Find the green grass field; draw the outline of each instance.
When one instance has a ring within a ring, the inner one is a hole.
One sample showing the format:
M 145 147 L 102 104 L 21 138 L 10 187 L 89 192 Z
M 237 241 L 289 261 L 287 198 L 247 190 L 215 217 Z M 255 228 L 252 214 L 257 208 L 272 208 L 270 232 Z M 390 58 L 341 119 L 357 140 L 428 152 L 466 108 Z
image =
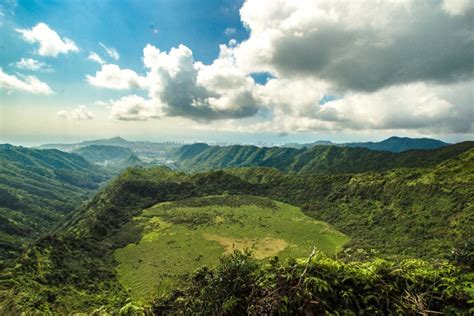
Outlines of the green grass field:
M 180 201 L 161 203 L 143 211 L 141 215 L 134 218 L 134 224 L 143 227 L 143 233 L 140 241 L 115 251 L 115 257 L 118 262 L 118 273 L 120 281 L 130 294 L 134 301 L 144 304 L 149 303 L 153 297 L 162 294 L 178 285 L 187 275 L 202 265 L 214 266 L 222 254 L 231 252 L 235 249 L 251 249 L 257 258 L 264 259 L 278 255 L 282 259 L 293 257 L 306 257 L 311 252 L 313 245 L 327 254 L 333 255 L 349 238 L 336 231 L 325 222 L 317 221 L 307 216 L 297 207 L 265 198 L 250 196 L 210 196 Z

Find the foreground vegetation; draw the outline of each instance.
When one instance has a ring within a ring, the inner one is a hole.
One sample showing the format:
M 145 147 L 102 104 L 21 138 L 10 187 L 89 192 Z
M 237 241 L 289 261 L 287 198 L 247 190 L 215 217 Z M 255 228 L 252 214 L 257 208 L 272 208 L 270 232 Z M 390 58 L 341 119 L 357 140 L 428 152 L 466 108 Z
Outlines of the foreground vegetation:
M 267 264 L 252 258 L 248 252 L 237 252 L 221 259 L 219 266 L 213 269 L 204 267 L 195 272 L 189 280 L 189 285 L 155 301 L 151 312 L 158 314 L 192 314 L 197 311 L 206 315 L 228 315 L 295 314 L 318 315 L 326 314 L 337 315 L 378 315 L 397 314 L 401 315 L 454 314 L 469 314 L 473 312 L 473 275 L 462 274 L 460 270 L 449 264 L 430 264 L 425 261 L 412 259 L 396 262 L 379 259 L 366 262 L 345 262 L 329 258 L 320 252 L 313 254 L 307 259 L 288 260 L 282 263 L 276 257 Z
M 288 295 L 282 290 L 275 291 L 282 297 L 289 296 L 289 302 L 276 302 L 277 308 L 291 308 L 301 303 L 321 302 L 313 311 L 327 303 L 329 312 L 335 308 L 329 297 L 349 298 L 344 308 L 364 312 L 370 309 L 383 311 L 392 310 L 410 314 L 414 305 L 423 309 L 449 312 L 450 308 L 467 310 L 467 292 L 472 285 L 473 251 L 472 245 L 474 220 L 472 199 L 474 187 L 474 149 L 468 148 L 435 165 L 418 168 L 400 168 L 379 172 L 327 175 L 299 175 L 283 173 L 272 168 L 243 168 L 190 174 L 159 168 L 127 170 L 97 194 L 87 206 L 71 215 L 55 232 L 41 238 L 25 251 L 15 265 L 3 273 L 0 279 L 0 314 L 18 314 L 22 312 L 58 313 L 89 312 L 95 309 L 114 310 L 133 308 L 132 303 L 125 308 L 130 295 L 119 281 L 114 253 L 130 244 L 139 243 L 147 233 L 146 226 L 135 224 L 135 219 L 157 203 L 214 195 L 257 195 L 301 207 L 307 216 L 327 222 L 351 239 L 339 255 L 344 255 L 344 260 L 356 262 L 370 260 L 367 264 L 332 261 L 335 268 L 326 272 L 332 279 L 326 279 L 316 271 L 327 271 L 316 264 L 314 277 L 328 282 L 331 288 L 324 297 L 324 290 L 317 290 L 318 280 L 308 279 L 308 288 L 319 296 L 308 298 L 303 290 Z M 171 311 L 188 306 L 201 306 L 203 310 L 219 308 L 232 314 L 238 306 L 260 306 L 253 301 L 240 303 L 241 294 L 219 300 L 219 306 L 192 305 L 203 304 L 206 297 L 192 291 L 198 287 L 192 282 L 191 287 L 175 294 L 155 304 L 156 312 L 169 307 Z M 300 287 L 306 278 L 300 279 L 306 265 L 290 263 L 266 274 L 270 280 L 256 278 L 263 290 L 270 293 L 280 287 L 287 290 L 291 289 L 295 281 Z M 202 288 L 222 292 L 212 276 L 220 273 L 218 268 L 205 278 Z M 252 299 L 275 298 L 258 292 L 250 281 L 249 286 L 256 291 Z M 355 281 L 344 281 L 352 269 L 360 270 L 360 276 L 356 273 Z M 290 273 L 289 280 L 280 279 L 279 269 Z M 257 263 L 256 274 L 268 267 Z M 163 221 L 170 223 L 173 219 L 160 213 Z M 423 258 L 432 264 L 409 258 Z M 374 304 L 368 293 L 375 292 Z M 375 293 L 384 293 L 383 299 Z M 407 304 L 406 300 L 420 303 Z

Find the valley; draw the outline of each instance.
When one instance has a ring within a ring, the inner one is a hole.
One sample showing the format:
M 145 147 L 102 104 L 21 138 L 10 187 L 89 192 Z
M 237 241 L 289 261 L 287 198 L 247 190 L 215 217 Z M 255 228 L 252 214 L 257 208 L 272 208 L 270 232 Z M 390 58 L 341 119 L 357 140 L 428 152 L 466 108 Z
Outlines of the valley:
M 186 168 L 142 165 L 112 170 L 93 163 L 94 159 L 128 156 L 130 151 L 106 145 L 67 153 L 56 150 L 29 149 L 6 145 L 2 160 L 34 178 L 32 172 L 48 174 L 53 184 L 58 175 L 72 168 L 74 177 L 65 179 L 79 187 L 73 191 L 84 193 L 64 214 L 53 220 L 27 242 L 13 236 L 23 250 L 10 257 L 14 264 L 5 263 L 0 282 L 0 312 L 10 314 L 28 311 L 70 313 L 74 312 L 113 311 L 134 307 L 139 310 L 186 309 L 181 303 L 198 299 L 193 287 L 200 274 L 211 281 L 216 273 L 231 273 L 231 266 L 240 262 L 243 266 L 232 273 L 239 273 L 248 264 L 260 274 L 277 276 L 288 269 L 303 269 L 305 260 L 315 247 L 311 265 L 329 264 L 323 268 L 340 267 L 334 279 L 325 279 L 329 275 L 320 275 L 340 295 L 353 287 L 341 280 L 339 285 L 330 283 L 351 271 L 376 270 L 378 279 L 390 277 L 384 274 L 400 269 L 400 278 L 411 278 L 413 271 L 422 271 L 423 275 L 444 275 L 455 293 L 430 304 L 439 310 L 446 307 L 464 310 L 469 295 L 464 284 L 471 282 L 468 272 L 472 267 L 474 172 L 474 142 L 464 142 L 430 150 L 412 150 L 400 153 L 379 152 L 361 148 L 343 148 L 332 146 L 318 146 L 308 149 L 260 148 L 249 146 L 222 147 L 203 145 L 185 145 L 173 152 L 176 162 L 186 164 Z M 420 285 L 410 290 L 399 283 L 393 290 L 424 295 L 442 295 Z M 390 303 L 407 312 L 412 307 L 394 298 Z M 400 268 L 411 260 L 417 260 L 414 270 Z M 82 182 L 91 174 L 82 169 L 93 170 L 95 182 Z M 6 191 L 14 192 L 14 182 L 3 182 Z M 252 280 L 247 283 L 252 287 L 268 282 Z M 304 291 L 297 279 L 291 287 Z M 363 288 L 379 287 L 378 283 L 372 281 Z M 256 297 L 251 306 L 259 306 L 261 298 Z M 366 308 L 384 308 L 368 302 Z M 47 212 L 57 210 L 56 206 L 48 205 Z M 293 302 L 278 302 L 281 308 Z M 355 295 L 350 302 L 360 302 Z M 90 155 L 87 160 L 77 154 Z M 51 186 L 50 192 L 61 192 Z M 3 177 L 10 174 L 3 168 Z M 208 307 L 196 306 L 204 311 Z M 268 271 L 268 265 L 276 267 Z
M 84 1 L 30 0 L 0 0 L 0 316 L 169 316 L 179 315 L 220 316 L 293 315 L 315 316 L 474 315 L 474 0 L 201 0 L 92 0 Z
M 0 145 L 0 217 L 1 221 L 0 230 L 0 268 L 4 266 L 4 261 L 13 259 L 22 251 L 22 247 L 41 235 L 51 230 L 71 213 L 75 209 L 90 199 L 97 189 L 112 176 L 94 166 L 78 155 L 66 153 L 56 150 L 38 150 L 8 145 Z
M 313 247 L 329 255 L 334 255 L 349 238 L 338 232 L 325 222 L 317 221 L 305 215 L 299 208 L 265 198 L 251 196 L 225 195 L 213 196 L 161 203 L 144 210 L 132 219 L 134 224 L 142 227 L 143 231 L 140 241 L 115 250 L 114 255 L 118 262 L 118 278 L 133 299 L 141 303 L 151 303 L 152 299 L 171 290 L 182 282 L 182 277 L 190 274 L 199 266 L 215 266 L 224 253 L 231 254 L 235 250 L 251 249 L 258 260 L 277 256 L 283 259 L 305 257 Z M 149 283 L 152 278 L 155 282 Z

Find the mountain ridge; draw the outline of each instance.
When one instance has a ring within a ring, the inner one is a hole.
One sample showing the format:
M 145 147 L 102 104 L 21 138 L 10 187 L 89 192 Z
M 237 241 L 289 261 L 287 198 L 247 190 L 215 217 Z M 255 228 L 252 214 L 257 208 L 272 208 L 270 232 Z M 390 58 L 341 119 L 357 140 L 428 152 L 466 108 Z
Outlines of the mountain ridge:
M 0 217 L 2 224 L 0 228 L 0 242 L 3 246 L 0 252 L 0 261 L 14 258 L 20 252 L 23 245 L 49 230 L 62 220 L 65 216 L 90 197 L 109 176 L 98 167 L 92 165 L 79 155 L 70 153 L 66 153 L 56 149 L 41 150 L 4 144 L 0 146 Z
M 306 215 L 326 222 L 351 238 L 345 249 L 349 256 L 375 252 L 383 258 L 421 258 L 441 260 L 467 260 L 464 264 L 470 264 L 468 257 L 460 256 L 453 259 L 453 253 L 466 253 L 466 240 L 472 240 L 473 210 L 470 204 L 474 188 L 474 151 L 473 147 L 432 167 L 418 168 L 401 168 L 379 172 L 327 175 L 295 175 L 284 173 L 273 168 L 238 168 L 190 174 L 159 167 L 147 169 L 141 168 L 130 168 L 112 181 L 92 199 L 90 203 L 69 216 L 56 231 L 40 239 L 25 251 L 15 267 L 7 273 L 16 279 L 4 277 L 2 282 L 14 291 L 4 292 L 7 311 L 16 311 L 35 307 L 45 312 L 53 310 L 66 312 L 77 311 L 89 312 L 104 305 L 111 307 L 121 306 L 126 302 L 127 292 L 118 284 L 113 250 L 138 242 L 143 237 L 144 229 L 131 224 L 143 210 L 158 203 L 214 195 L 257 195 L 301 207 Z M 350 252 L 350 249 L 366 249 L 361 251 Z
M 380 151 L 401 152 L 414 149 L 434 149 L 446 146 L 451 144 L 436 139 L 428 138 L 416 138 L 393 136 L 381 141 L 375 142 L 371 141 L 365 142 L 355 142 L 337 143 L 329 141 L 317 141 L 310 143 L 305 143 L 301 144 L 297 143 L 289 143 L 282 146 L 283 147 L 288 147 L 301 149 L 302 148 L 311 148 L 315 146 L 322 145 L 346 147 L 360 147 Z
M 428 138 L 414 138 L 393 136 L 379 142 L 356 142 L 346 143 L 342 146 L 353 147 L 362 147 L 367 148 L 373 150 L 379 150 L 395 152 L 403 152 L 408 150 L 419 149 L 435 149 L 446 146 L 451 145 L 448 143 L 446 143 L 439 140 Z
M 315 146 L 311 148 L 259 147 L 250 145 L 212 146 L 200 143 L 189 145 L 185 145 L 171 152 L 170 156 L 175 159 L 175 166 L 187 171 L 201 171 L 234 167 L 247 167 L 251 166 L 274 167 L 282 171 L 297 174 L 307 173 L 320 174 L 375 171 L 380 171 L 400 167 L 432 166 L 442 161 L 474 147 L 474 142 L 463 142 L 456 144 L 428 150 L 409 150 L 399 153 L 384 151 L 376 151 L 365 148 L 330 146 Z

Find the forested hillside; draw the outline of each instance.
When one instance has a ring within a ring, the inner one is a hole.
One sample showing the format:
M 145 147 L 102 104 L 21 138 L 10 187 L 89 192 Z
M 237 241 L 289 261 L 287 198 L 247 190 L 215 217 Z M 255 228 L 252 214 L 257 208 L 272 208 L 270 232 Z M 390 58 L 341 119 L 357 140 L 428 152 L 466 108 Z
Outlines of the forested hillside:
M 133 151 L 126 147 L 115 146 L 105 145 L 88 145 L 90 146 L 81 147 L 77 149 L 73 150 L 73 152 L 81 156 L 91 163 L 107 168 L 107 170 L 117 173 L 128 167 L 142 165 L 143 163 L 134 153 Z
M 299 148 L 299 149 L 304 147 L 309 148 L 320 145 L 330 145 L 344 147 L 357 147 L 380 151 L 399 152 L 416 149 L 434 149 L 446 146 L 451 144 L 435 139 L 427 138 L 414 138 L 394 136 L 378 142 L 360 142 L 338 143 L 334 143 L 330 141 L 318 141 L 311 143 L 300 144 L 298 143 L 291 143 L 283 145 L 282 147 Z
M 14 289 L 3 293 L 2 310 L 9 312 L 36 309 L 45 312 L 53 310 L 62 312 L 87 311 L 103 306 L 117 308 L 126 302 L 128 294 L 118 280 L 116 272 L 117 264 L 113 254 L 117 249 L 139 242 L 148 232 L 146 226 L 136 225 L 137 216 L 157 203 L 211 195 L 259 195 L 301 207 L 308 216 L 328 222 L 351 239 L 340 255 L 349 260 L 364 260 L 373 256 L 397 261 L 407 258 L 421 258 L 451 261 L 464 269 L 472 269 L 473 259 L 472 245 L 474 218 L 472 200 L 474 193 L 474 150 L 463 149 L 460 154 L 431 167 L 421 168 L 399 168 L 390 171 L 318 176 L 286 174 L 271 168 L 242 168 L 194 174 L 187 174 L 160 168 L 144 169 L 129 169 L 113 181 L 92 200 L 90 204 L 74 214 L 55 232 L 39 240 L 23 254 L 17 265 L 5 273 L 2 282 L 4 289 Z M 466 299 L 455 268 L 447 268 L 453 272 L 453 295 L 462 301 Z M 442 299 L 437 308 L 451 304 L 448 299 Z M 343 291 L 356 291 L 356 287 L 346 284 Z M 436 267 L 428 268 L 426 273 L 437 275 Z M 399 289 L 403 291 L 419 291 L 421 287 Z M 437 152 L 438 157 L 443 157 L 443 152 Z M 161 225 L 159 220 L 154 224 Z
M 89 198 L 108 177 L 98 168 L 92 165 L 78 155 L 66 153 L 56 150 L 40 150 L 14 146 L 6 144 L 0 146 L 0 262 L 13 258 L 18 255 L 24 245 L 50 229 L 78 206 Z
M 397 153 L 382 151 L 375 151 L 363 148 L 353 148 L 333 146 L 317 146 L 299 149 L 291 148 L 245 146 L 239 145 L 219 147 L 202 144 L 185 145 L 173 152 L 172 157 L 176 160 L 175 164 L 178 168 L 189 171 L 202 171 L 235 167 L 259 166 L 276 168 L 281 171 L 296 174 L 333 174 L 387 170 L 395 168 L 408 167 L 422 167 L 433 166 L 445 160 L 456 156 L 461 153 L 474 147 L 474 142 L 465 142 L 430 150 L 413 150 Z
M 125 160 L 134 154 L 131 150 L 125 147 L 114 146 L 106 145 L 88 145 L 90 146 L 83 147 L 73 150 L 73 152 L 81 156 L 90 162 L 96 163 L 100 163 L 106 161 L 121 160 Z
M 418 138 L 398 137 L 394 136 L 379 142 L 360 142 L 346 143 L 341 145 L 348 147 L 360 147 L 369 149 L 374 150 L 382 151 L 399 152 L 416 149 L 434 149 L 439 148 L 450 145 L 450 144 L 444 142 L 436 139 L 424 138 Z

